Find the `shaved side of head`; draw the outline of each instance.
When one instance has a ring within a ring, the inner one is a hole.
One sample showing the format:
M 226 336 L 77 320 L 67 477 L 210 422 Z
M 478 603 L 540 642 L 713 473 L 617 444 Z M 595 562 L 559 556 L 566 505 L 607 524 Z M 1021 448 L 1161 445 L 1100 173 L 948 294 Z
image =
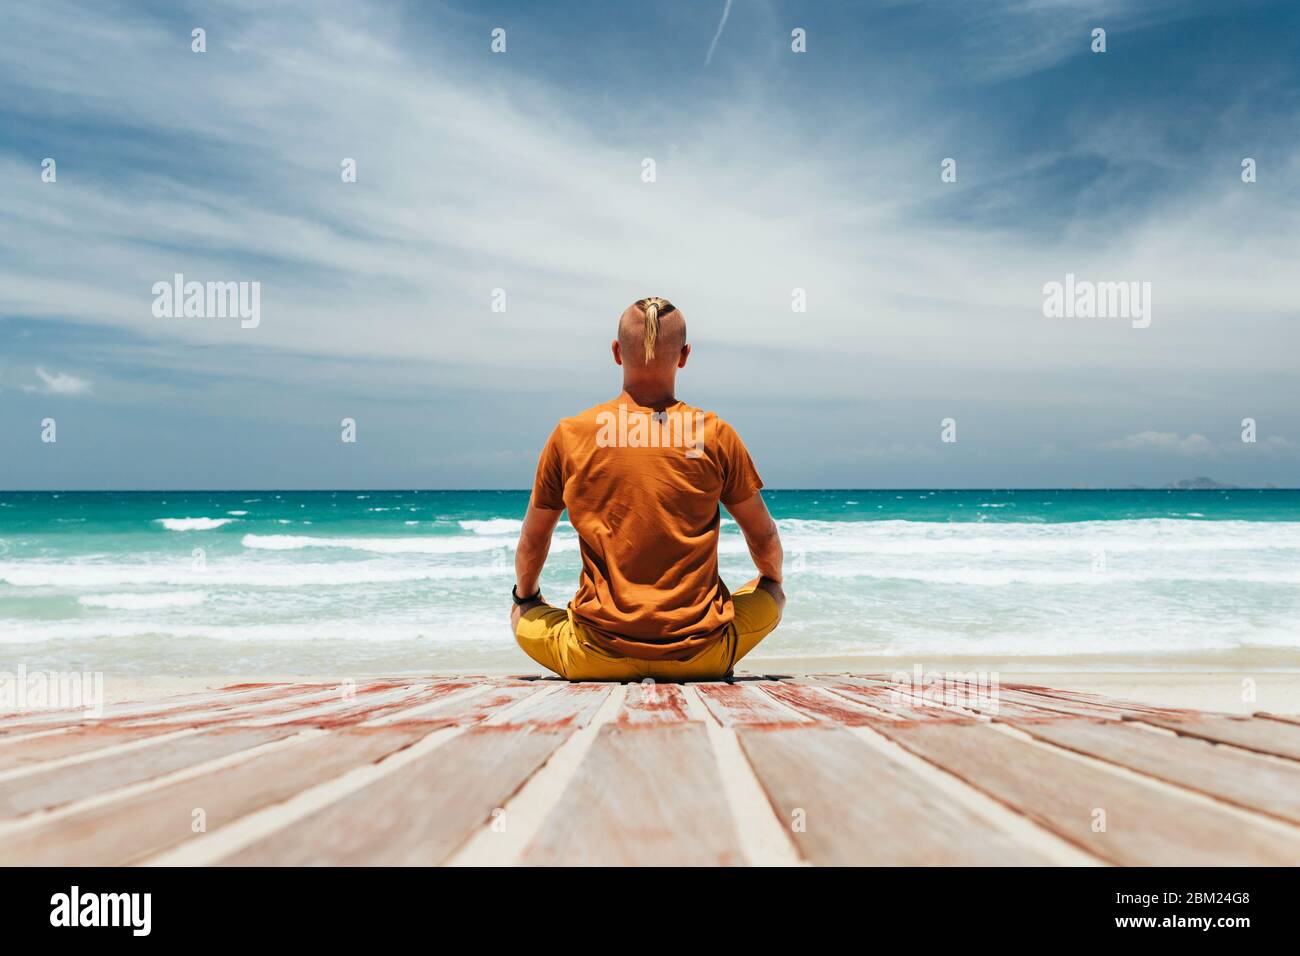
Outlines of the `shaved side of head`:
M 621 316 L 618 328 L 619 348 L 625 365 L 636 368 L 661 364 L 674 366 L 686 341 L 686 325 L 681 312 L 667 300 L 657 297 L 647 297 L 632 304 Z

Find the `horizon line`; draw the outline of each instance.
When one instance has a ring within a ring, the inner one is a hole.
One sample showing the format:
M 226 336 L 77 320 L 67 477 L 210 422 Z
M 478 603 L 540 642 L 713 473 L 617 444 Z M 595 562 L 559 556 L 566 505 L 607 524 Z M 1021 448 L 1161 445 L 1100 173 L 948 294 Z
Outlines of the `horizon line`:
M 844 492 L 867 493 L 896 492 L 1088 492 L 1092 491 L 1115 492 L 1194 492 L 1198 493 L 1228 491 L 1300 491 L 1300 486 L 1264 485 L 1231 485 L 1214 488 L 1184 488 L 1165 486 L 1128 486 L 963 486 L 943 487 L 927 486 L 859 487 L 845 486 L 765 487 L 759 492 Z M 376 487 L 353 487 L 323 488 L 296 487 L 237 488 L 98 488 L 0 489 L 0 494 L 98 494 L 113 493 L 136 494 L 178 493 L 339 493 L 349 492 L 472 493 L 530 493 L 532 487 L 516 488 L 493 487 L 473 488 L 412 488 L 408 486 Z

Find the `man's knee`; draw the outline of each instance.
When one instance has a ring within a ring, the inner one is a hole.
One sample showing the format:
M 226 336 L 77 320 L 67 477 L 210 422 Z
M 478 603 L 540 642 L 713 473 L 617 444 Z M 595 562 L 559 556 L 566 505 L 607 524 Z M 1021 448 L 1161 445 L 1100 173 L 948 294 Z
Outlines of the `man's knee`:
M 539 599 L 537 599 L 526 604 L 520 605 L 513 605 L 511 611 L 511 621 L 513 630 L 517 633 L 520 621 L 527 615 L 536 609 L 541 608 L 551 611 L 559 610 Z
M 567 612 L 539 601 L 533 605 L 517 608 L 512 616 L 514 634 L 517 644 L 533 661 L 561 676 L 566 676 L 562 660 L 561 642 L 565 639 L 563 631 L 567 621 Z

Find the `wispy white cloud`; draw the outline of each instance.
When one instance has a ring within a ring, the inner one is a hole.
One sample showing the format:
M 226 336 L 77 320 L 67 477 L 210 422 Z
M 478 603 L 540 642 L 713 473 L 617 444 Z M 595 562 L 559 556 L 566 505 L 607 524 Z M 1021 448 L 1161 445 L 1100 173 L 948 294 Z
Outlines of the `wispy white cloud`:
M 1197 16 L 1194 6 L 1182 0 L 1153 0 L 1139 5 L 1125 0 L 1007 0 L 951 7 L 955 35 L 962 39 L 962 65 L 971 71 L 972 79 L 1007 79 L 1043 71 L 1068 58 L 1090 50 L 1093 28 L 1106 30 L 1108 50 L 1124 48 L 1135 33 L 1183 18 Z
M 1079 324 L 1045 323 L 1038 313 L 1041 284 L 1065 273 L 1152 279 L 1165 317 L 1180 316 L 1184 362 L 1221 366 L 1220 328 L 1205 321 L 1222 308 L 1275 310 L 1297 242 L 1283 209 L 1259 214 L 1249 228 L 1204 228 L 1232 205 L 1238 223 L 1251 200 L 1226 186 L 1158 219 L 1108 223 L 1100 236 L 1075 223 L 1077 235 L 1052 244 L 974 223 L 919 220 L 912 203 L 943 188 L 936 172 L 909 181 L 909 189 L 863 170 L 897 168 L 901 158 L 942 157 L 949 147 L 920 129 L 869 125 L 867 137 L 854 143 L 791 131 L 780 111 L 723 102 L 700 105 L 699 127 L 719 132 L 658 149 L 659 182 L 639 181 L 641 150 L 584 123 L 545 85 L 505 90 L 449 66 L 434 76 L 367 22 L 304 32 L 298 16 L 256 13 L 237 39 L 241 56 L 196 56 L 157 26 L 122 25 L 83 7 L 79 29 L 59 42 L 33 23 L 33 44 L 9 44 L 0 65 L 16 84 L 44 75 L 37 65 L 65 59 L 64 46 L 114 57 L 123 70 L 99 77 L 85 63 L 86 111 L 157 136 L 200 136 L 262 171 L 236 188 L 182 172 L 139 174 L 86 168 L 46 186 L 12 156 L 0 170 L 16 186 L 0 236 L 7 260 L 0 306 L 22 314 L 81 316 L 161 338 L 400 358 L 444 356 L 453 328 L 458 358 L 470 365 L 504 365 L 503 332 L 525 347 L 580 341 L 597 315 L 608 325 L 625 302 L 652 286 L 671 291 L 701 335 L 774 349 L 859 354 L 914 363 L 933 353 L 937 341 L 963 356 L 962 366 L 1102 367 L 1144 358 L 1138 349 L 1117 351 Z M 152 319 L 147 289 L 179 270 L 199 280 L 262 280 L 264 322 L 254 335 L 218 323 Z M 788 302 L 793 286 L 808 289 L 810 308 L 791 340 Z M 165 94 L 148 81 L 149 61 L 166 59 L 173 78 Z M 510 311 L 494 320 L 487 306 L 492 288 L 506 287 Z M 341 184 L 337 165 L 345 155 L 359 159 L 359 182 Z M 824 368 L 789 383 L 817 393 L 829 385 Z M 1014 157 L 1006 157 L 1005 192 L 1019 190 Z M 736 156 L 733 142 L 762 143 L 762 149 Z M 74 278 L 56 264 L 71 260 L 86 264 Z M 382 315 L 383 334 L 357 335 Z
M 89 381 L 64 372 L 48 372 L 45 368 L 37 366 L 34 371 L 40 380 L 40 384 L 27 384 L 20 386 L 23 392 L 67 396 L 75 396 L 90 393 L 92 385 Z
M 1101 443 L 1100 447 L 1108 450 L 1151 451 L 1189 456 L 1201 456 L 1215 454 L 1215 446 L 1209 439 L 1198 433 L 1182 436 L 1174 432 L 1163 432 L 1148 430 Z
M 978 189 L 981 209 L 1016 204 L 1043 162 L 989 136 L 955 135 L 944 112 L 910 113 L 904 90 L 887 111 L 869 98 L 831 117 L 782 98 L 780 81 L 757 69 L 717 96 L 694 99 L 665 133 L 656 96 L 618 100 L 618 110 L 598 113 L 580 91 L 558 88 L 516 43 L 489 67 L 423 35 L 417 48 L 366 4 L 239 4 L 227 21 L 209 27 L 209 53 L 190 54 L 187 28 L 89 4 L 9 10 L 10 41 L 0 46 L 0 74 L 10 107 L 39 127 L 125 131 L 59 168 L 58 183 L 42 184 L 31 152 L 0 147 L 6 211 L 0 226 L 0 313 L 103 325 L 215 376 L 229 355 L 206 344 L 242 350 L 231 377 L 286 353 L 321 356 L 349 370 L 348 386 L 383 394 L 396 366 L 438 368 L 439 384 L 548 391 L 576 404 L 614 382 L 602 349 L 623 306 L 653 287 L 684 308 L 697 349 L 682 386 L 706 386 L 739 408 L 772 397 L 801 412 L 807 449 L 861 427 L 884 456 L 904 457 L 950 413 L 965 423 L 977 403 L 1007 419 L 1072 399 L 1068 413 L 1022 438 L 1027 449 L 1049 440 L 1071 449 L 1159 421 L 1216 434 L 1170 411 L 1212 401 L 1224 383 L 1251 382 L 1250 414 L 1291 415 L 1284 392 L 1300 335 L 1290 273 L 1300 252 L 1300 196 L 1267 189 L 1300 171 L 1286 143 L 1270 141 L 1268 176 L 1246 188 L 1227 167 L 1160 205 L 1035 210 L 1037 232 L 933 211 Z M 1151 329 L 1042 318 L 1041 287 L 1069 272 L 1097 280 L 1151 280 L 1158 307 Z M 262 282 L 262 324 L 255 331 L 214 320 L 154 319 L 149 288 L 178 271 L 188 279 Z M 1113 127 L 1074 127 L 1048 152 L 1065 159 L 1082 150 L 1121 167 L 1128 148 L 1159 169 L 1180 167 L 1176 143 L 1161 135 L 1163 118 L 1118 103 Z M 1022 3 L 1013 7 L 1042 25 L 1053 57 L 1077 45 L 1081 4 Z M 1128 382 L 1140 382 L 1145 404 L 1135 420 L 1099 428 Z M 939 401 L 916 431 L 894 423 L 895 413 Z M 940 183 L 938 160 L 957 154 L 959 182 Z M 520 356 L 546 357 L 542 375 L 520 374 Z M 1035 44 L 980 32 L 992 50 Z M 340 182 L 342 158 L 358 160 L 358 182 Z M 705 62 L 710 63 L 729 19 L 727 0 Z M 654 155 L 659 181 L 641 182 L 640 162 Z M 791 312 L 791 289 L 807 290 L 808 312 Z M 492 289 L 506 289 L 507 312 L 491 312 Z M 1009 75 L 1035 67 L 1026 61 L 995 66 Z M 125 159 L 110 152 L 124 140 L 134 144 Z

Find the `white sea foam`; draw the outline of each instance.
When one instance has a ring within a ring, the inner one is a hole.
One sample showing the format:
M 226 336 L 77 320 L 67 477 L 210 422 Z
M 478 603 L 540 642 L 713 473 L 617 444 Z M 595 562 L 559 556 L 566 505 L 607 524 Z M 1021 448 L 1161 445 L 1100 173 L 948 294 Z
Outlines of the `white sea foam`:
M 847 522 L 794 519 L 778 520 L 786 551 L 973 556 L 1012 552 L 1022 555 L 1087 551 L 1128 552 L 1244 551 L 1267 549 L 1300 549 L 1300 522 L 1267 522 L 1148 519 L 1060 523 L 992 522 L 940 523 L 890 520 Z M 731 535 L 731 549 L 745 546 L 738 535 Z
M 507 518 L 494 518 L 485 520 L 461 520 L 457 523 L 462 529 L 477 534 L 489 535 L 506 534 L 516 534 L 522 529 L 522 520 Z
M 349 550 L 382 554 L 430 554 L 445 555 L 508 550 L 513 550 L 515 543 L 511 537 L 437 535 L 388 537 L 334 537 L 299 535 L 269 535 L 247 534 L 240 541 L 245 548 L 261 550 L 289 551 L 313 548 Z M 552 553 L 577 549 L 577 539 L 557 538 L 552 543 Z
M 102 608 L 116 610 L 148 610 L 172 607 L 191 607 L 204 603 L 207 599 L 207 594 L 203 592 L 174 591 L 161 593 L 124 593 L 97 595 L 85 595 L 78 598 L 78 603 L 86 607 Z
M 423 554 L 451 554 L 487 551 L 509 548 L 511 543 L 503 540 L 478 539 L 457 536 L 387 537 L 331 537 L 300 535 L 269 535 L 247 534 L 240 541 L 245 548 L 278 551 L 288 551 L 312 548 L 327 549 L 343 549 L 384 554 L 418 553 Z
M 1205 584 L 1239 584 L 1300 585 L 1300 571 L 1275 571 L 1203 572 L 1188 570 L 1157 569 L 1148 571 L 1043 570 L 1024 568 L 990 569 L 980 568 L 961 568 L 942 570 L 918 569 L 872 569 L 857 567 L 816 568 L 812 573 L 821 577 L 912 581 L 930 584 L 996 587 L 1018 584 L 1053 586 L 1077 586 L 1107 588 L 1120 584 L 1135 584 L 1155 582 L 1183 582 Z
M 499 643 L 503 616 L 499 614 L 450 615 L 424 623 L 401 620 L 366 620 L 342 618 L 306 623 L 248 623 L 209 624 L 201 620 L 178 621 L 151 616 L 111 618 L 106 616 L 97 620 L 38 622 L 4 622 L 0 629 L 0 645 L 76 640 L 133 639 L 143 636 L 169 638 L 181 642 L 198 639 L 274 645 L 336 641 L 360 645 L 375 643 L 429 641 L 436 644 Z M 150 648 L 138 659 L 144 663 L 155 662 L 156 648 Z M 129 645 L 121 650 L 129 653 Z
M 161 524 L 167 530 L 184 532 L 189 531 L 199 531 L 210 530 L 221 527 L 234 521 L 235 518 L 185 517 L 183 518 L 166 518 L 156 519 L 156 522 Z
M 372 584 L 449 581 L 514 575 L 512 562 L 492 565 L 403 567 L 365 562 L 346 562 L 303 564 L 234 563 L 210 564 L 203 570 L 192 569 L 187 562 L 149 565 L 71 564 L 25 562 L 0 564 L 0 583 L 20 588 L 63 588 L 75 590 L 134 587 L 167 586 L 217 588 L 264 588 L 291 589 L 323 586 L 336 588 Z
M 1066 523 L 998 521 L 998 511 L 985 510 L 988 520 L 958 523 L 781 519 L 792 609 L 766 653 L 854 653 L 1056 655 L 1230 650 L 1257 646 L 1296 647 L 1300 630 L 1300 522 L 1143 519 Z M 134 549 L 114 554 L 110 544 L 87 538 L 84 551 L 57 560 L 61 547 L 14 540 L 0 563 L 0 643 L 62 639 L 121 638 L 118 643 L 87 645 L 106 660 L 119 651 L 129 655 L 133 637 L 196 638 L 277 643 L 304 641 L 301 656 L 314 638 L 333 638 L 353 644 L 411 640 L 413 662 L 429 647 L 479 642 L 508 656 L 517 653 L 503 627 L 518 519 L 504 516 L 462 521 L 430 513 L 423 526 L 450 533 L 426 533 L 402 525 L 400 512 L 378 526 L 393 534 L 330 535 L 324 522 L 296 533 L 215 535 L 204 570 L 190 566 L 196 538 L 141 534 Z M 554 541 L 543 587 L 549 600 L 562 605 L 578 580 L 577 538 L 564 521 Z M 742 536 L 728 523 L 721 535 L 722 574 L 732 587 L 754 574 Z M 60 614 L 28 617 L 27 603 L 48 597 Z M 212 522 L 232 519 L 176 517 L 160 522 Z M 63 613 L 74 600 L 86 610 L 80 616 Z M 156 644 L 140 642 L 141 654 L 156 654 Z

